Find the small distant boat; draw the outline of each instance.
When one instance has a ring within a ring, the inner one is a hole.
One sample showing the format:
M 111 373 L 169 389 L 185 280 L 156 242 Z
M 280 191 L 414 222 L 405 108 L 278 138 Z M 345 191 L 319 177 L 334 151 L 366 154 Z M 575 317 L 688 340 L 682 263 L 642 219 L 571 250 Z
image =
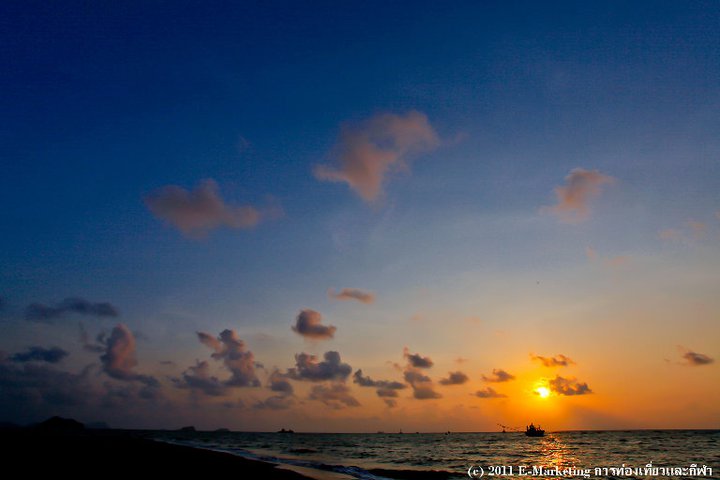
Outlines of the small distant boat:
M 530 425 L 526 427 L 525 435 L 529 437 L 543 437 L 545 433 L 545 430 L 541 429 L 540 426 L 535 426 L 531 423 Z
M 294 430 L 290 429 L 285 430 L 287 429 L 282 428 L 282 429 L 277 432 L 278 433 L 284 433 L 291 434 L 295 433 Z

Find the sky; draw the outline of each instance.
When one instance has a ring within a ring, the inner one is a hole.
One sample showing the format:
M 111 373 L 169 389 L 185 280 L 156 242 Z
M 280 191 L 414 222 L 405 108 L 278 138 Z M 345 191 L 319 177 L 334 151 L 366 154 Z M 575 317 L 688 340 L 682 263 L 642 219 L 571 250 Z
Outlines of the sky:
M 0 10 L 0 421 L 31 423 L 55 414 L 125 428 L 227 428 L 252 431 L 489 431 L 536 422 L 550 429 L 720 428 L 720 30 L 720 6 L 714 2 L 374 2 L 57 2 L 7 1 Z

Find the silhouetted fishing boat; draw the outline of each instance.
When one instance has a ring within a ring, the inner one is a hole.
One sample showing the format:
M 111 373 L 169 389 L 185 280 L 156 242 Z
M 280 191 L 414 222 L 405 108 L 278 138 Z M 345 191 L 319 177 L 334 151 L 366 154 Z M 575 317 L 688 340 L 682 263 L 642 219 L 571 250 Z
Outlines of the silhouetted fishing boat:
M 545 433 L 545 431 L 538 426 L 533 426 L 535 425 L 531 423 L 528 427 L 526 427 L 525 435 L 531 437 L 543 437 Z

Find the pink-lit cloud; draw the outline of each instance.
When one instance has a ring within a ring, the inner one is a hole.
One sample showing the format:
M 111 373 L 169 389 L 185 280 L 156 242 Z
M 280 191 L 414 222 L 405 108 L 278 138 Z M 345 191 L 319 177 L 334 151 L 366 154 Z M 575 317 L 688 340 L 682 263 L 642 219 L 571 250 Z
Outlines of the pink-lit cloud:
M 411 111 L 404 115 L 388 113 L 379 114 L 359 124 L 344 124 L 341 128 L 340 137 L 332 155 L 337 163 L 333 166 L 321 165 L 315 166 L 314 173 L 316 178 L 323 181 L 342 182 L 347 183 L 365 202 L 374 202 L 381 197 L 386 176 L 393 170 L 409 169 L 408 160 L 414 155 L 434 149 L 439 143 L 438 137 L 425 114 L 415 111 Z
M 244 342 L 239 337 L 234 330 L 226 329 L 216 338 L 209 334 L 202 332 L 197 332 L 199 341 L 215 351 L 211 356 L 216 360 L 222 360 L 224 365 L 231 372 L 231 377 L 223 382 L 225 385 L 233 387 L 255 387 L 260 386 L 260 382 L 255 372 L 256 364 L 253 353 L 247 350 Z
M 278 206 L 261 209 L 252 205 L 237 206 L 226 203 L 220 195 L 217 183 L 211 179 L 207 179 L 200 182 L 194 190 L 187 190 L 179 186 L 172 185 L 163 187 L 145 197 L 145 202 L 149 210 L 158 218 L 173 226 L 189 237 L 203 237 L 213 230 L 222 227 L 234 229 L 248 229 L 254 227 L 264 218 L 280 215 L 280 210 Z
M 578 223 L 588 219 L 590 214 L 590 201 L 601 194 L 604 187 L 616 181 L 613 177 L 603 174 L 596 170 L 588 170 L 580 168 L 575 168 L 565 178 L 566 184 L 562 186 L 557 186 L 554 190 L 557 200 L 557 205 L 543 207 L 541 211 L 557 215 L 560 220 L 567 223 Z

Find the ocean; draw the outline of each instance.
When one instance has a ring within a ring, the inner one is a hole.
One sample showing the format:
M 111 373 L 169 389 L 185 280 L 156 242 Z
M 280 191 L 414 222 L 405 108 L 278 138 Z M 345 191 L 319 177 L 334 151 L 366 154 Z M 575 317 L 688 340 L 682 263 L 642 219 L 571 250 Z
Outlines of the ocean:
M 335 478 L 353 478 L 371 480 L 416 478 L 430 480 L 490 477 L 567 478 L 720 478 L 720 430 L 645 430 L 641 431 L 577 431 L 551 432 L 540 438 L 530 438 L 521 433 L 447 433 L 363 434 L 196 432 L 154 432 L 150 435 L 157 440 L 232 453 L 244 457 L 338 474 Z M 707 470 L 702 474 L 688 469 L 693 465 L 712 467 L 712 474 Z

